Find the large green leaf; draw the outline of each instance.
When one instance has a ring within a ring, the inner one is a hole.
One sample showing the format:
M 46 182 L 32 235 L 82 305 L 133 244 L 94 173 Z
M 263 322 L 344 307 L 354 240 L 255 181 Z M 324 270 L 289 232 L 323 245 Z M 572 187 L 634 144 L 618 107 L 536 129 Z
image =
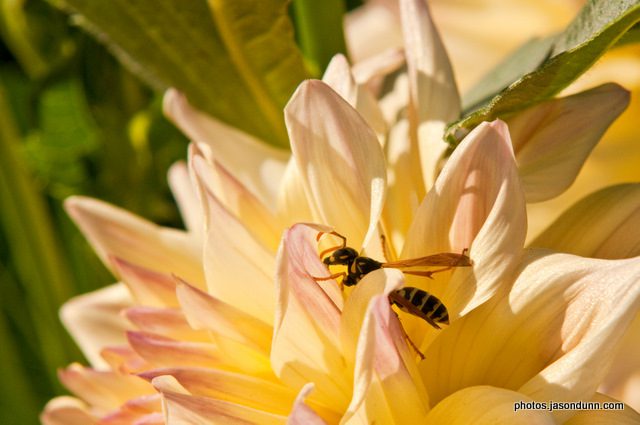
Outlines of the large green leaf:
M 551 50 L 551 57 L 537 69 L 523 76 L 493 98 L 484 106 L 448 127 L 445 137 L 450 143 L 455 144 L 471 129 L 481 122 L 494 119 L 523 109 L 552 97 L 572 82 L 594 64 L 597 59 L 618 42 L 621 37 L 640 20 L 640 0 L 623 0 L 614 2 L 606 0 L 592 0 L 586 5 L 578 16 L 556 40 Z
M 287 16 L 287 0 L 209 0 L 193 0 L 186 2 L 174 0 L 54 0 L 76 12 L 79 23 L 89 29 L 111 48 L 124 62 L 158 88 L 175 87 L 186 94 L 192 104 L 200 109 L 231 125 L 244 130 L 274 145 L 288 146 L 282 113 L 283 107 L 299 82 L 307 77 L 301 55 L 294 42 L 292 24 Z

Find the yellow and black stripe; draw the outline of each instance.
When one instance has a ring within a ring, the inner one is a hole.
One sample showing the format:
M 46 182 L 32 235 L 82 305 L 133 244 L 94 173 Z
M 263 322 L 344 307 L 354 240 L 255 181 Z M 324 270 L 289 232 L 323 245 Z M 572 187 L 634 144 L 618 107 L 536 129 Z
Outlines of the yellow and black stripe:
M 408 313 L 419 317 L 425 320 L 438 329 L 437 324 L 449 324 L 449 317 L 447 309 L 439 299 L 426 291 L 413 287 L 405 287 L 391 293 L 390 300 L 402 310 Z

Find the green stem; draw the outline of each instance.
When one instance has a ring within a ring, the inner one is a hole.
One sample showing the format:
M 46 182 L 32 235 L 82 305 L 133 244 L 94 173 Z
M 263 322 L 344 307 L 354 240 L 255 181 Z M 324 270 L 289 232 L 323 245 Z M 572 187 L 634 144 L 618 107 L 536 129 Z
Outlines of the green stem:
M 314 75 L 319 76 L 324 70 L 333 56 L 338 53 L 346 53 L 346 47 L 343 28 L 343 18 L 345 11 L 345 5 L 343 0 L 326 0 L 322 1 L 312 0 L 293 0 L 292 4 L 300 46 L 304 56 L 311 66 Z

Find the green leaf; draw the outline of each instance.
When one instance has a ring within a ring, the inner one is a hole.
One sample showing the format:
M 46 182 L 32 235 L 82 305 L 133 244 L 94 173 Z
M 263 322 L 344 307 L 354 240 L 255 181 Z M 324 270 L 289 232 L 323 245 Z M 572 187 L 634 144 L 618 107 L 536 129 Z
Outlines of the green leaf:
M 464 113 L 474 109 L 490 100 L 493 96 L 506 88 L 513 82 L 524 76 L 532 70 L 538 68 L 549 56 L 552 47 L 555 40 L 555 36 L 541 38 L 534 38 L 526 42 L 517 49 L 488 73 L 465 94 L 462 101 L 463 105 Z
M 345 12 L 345 4 L 343 0 L 325 0 L 321 2 L 314 0 L 293 0 L 292 4 L 298 38 L 303 54 L 315 76 L 319 76 L 326 68 L 332 57 L 338 53 L 346 54 L 346 47 L 343 29 L 343 16 Z
M 98 1 L 92 0 L 55 0 L 79 14 L 78 22 L 93 32 L 133 69 L 159 89 L 174 87 L 186 94 L 192 104 L 219 119 L 275 145 L 288 147 L 288 140 L 282 116 L 284 105 L 301 80 L 307 77 L 301 55 L 294 42 L 292 26 L 287 14 L 287 0 L 210 0 L 195 0 L 184 2 L 173 0 L 139 0 L 134 2 L 127 0 Z
M 551 57 L 536 70 L 520 78 L 482 107 L 461 120 L 450 125 L 444 137 L 454 146 L 469 131 L 481 122 L 491 120 L 523 109 L 550 98 L 567 86 L 588 69 L 631 28 L 640 20 L 640 2 L 636 0 L 625 0 L 614 2 L 606 0 L 592 0 L 586 5 L 578 16 L 555 41 Z

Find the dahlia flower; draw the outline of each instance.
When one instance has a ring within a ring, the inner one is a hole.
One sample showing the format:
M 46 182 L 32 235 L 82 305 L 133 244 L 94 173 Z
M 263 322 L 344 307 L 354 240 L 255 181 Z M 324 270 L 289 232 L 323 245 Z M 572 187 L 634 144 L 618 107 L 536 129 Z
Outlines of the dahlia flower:
M 640 416 L 631 408 L 584 413 L 571 410 L 515 409 L 531 403 L 613 401 L 597 389 L 605 381 L 617 348 L 640 307 L 640 259 L 597 259 L 525 246 L 527 198 L 553 196 L 569 184 L 594 142 L 626 104 L 627 92 L 613 85 L 551 102 L 508 120 L 482 124 L 468 134 L 443 166 L 443 125 L 459 114 L 459 102 L 448 59 L 423 2 L 402 1 L 405 53 L 390 52 L 353 71 L 341 55 L 335 58 L 322 81 L 306 81 L 296 90 L 284 112 L 293 154 L 280 152 L 191 108 L 184 97 L 172 90 L 165 97 L 166 111 L 192 140 L 188 165 L 176 164 L 168 176 L 188 230 L 165 229 L 101 201 L 79 197 L 67 199 L 66 209 L 120 283 L 70 301 L 62 310 L 63 320 L 92 366 L 72 365 L 60 372 L 60 379 L 76 397 L 58 397 L 48 404 L 41 418 L 46 425 L 68 424 L 359 423 L 567 423 L 638 422 Z M 600 195 L 576 207 L 541 236 L 547 249 L 573 244 L 584 249 L 583 255 L 624 249 L 637 256 L 637 241 L 617 232 L 619 228 L 636 230 L 638 189 Z M 344 236 L 351 247 L 383 262 L 440 253 L 467 253 L 474 265 L 438 272 L 430 279 L 383 267 L 365 275 L 355 287 L 342 290 L 319 255 L 338 240 L 317 235 L 335 231 Z M 438 297 L 448 310 L 450 325 L 441 330 L 390 305 L 389 294 L 410 285 Z M 395 90 L 378 99 L 371 92 L 377 78 L 397 69 L 406 57 L 407 73 L 397 79 Z M 546 142 L 561 131 L 575 155 L 561 155 Z M 602 226 L 597 235 L 583 242 L 575 235 L 590 223 Z M 617 207 L 592 215 L 614 199 Z

